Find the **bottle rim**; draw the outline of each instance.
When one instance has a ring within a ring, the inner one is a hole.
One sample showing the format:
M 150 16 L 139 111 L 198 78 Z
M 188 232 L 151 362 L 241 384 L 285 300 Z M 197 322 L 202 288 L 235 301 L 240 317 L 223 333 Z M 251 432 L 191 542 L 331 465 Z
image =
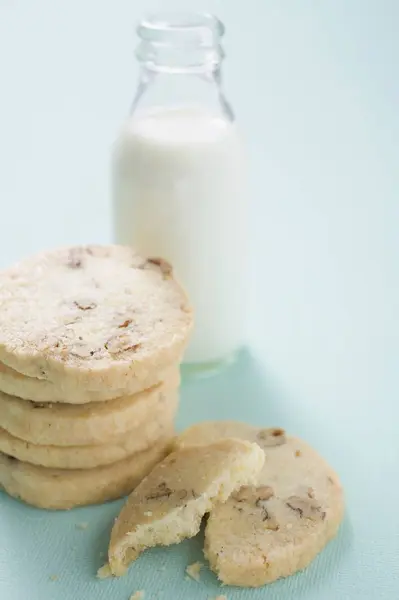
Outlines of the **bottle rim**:
M 193 46 L 210 48 L 218 45 L 225 32 L 225 28 L 223 22 L 213 14 L 204 12 L 158 12 L 149 15 L 142 19 L 137 27 L 137 34 L 144 42 L 174 46 Z

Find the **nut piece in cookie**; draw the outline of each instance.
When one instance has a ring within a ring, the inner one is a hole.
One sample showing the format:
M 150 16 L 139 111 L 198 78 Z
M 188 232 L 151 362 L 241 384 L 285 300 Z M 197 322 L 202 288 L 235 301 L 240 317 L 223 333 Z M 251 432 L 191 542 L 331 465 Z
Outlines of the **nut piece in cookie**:
M 109 561 L 112 573 L 116 575 L 122 575 L 129 564 L 137 558 L 141 552 L 147 548 L 160 545 L 166 546 L 194 536 L 198 533 L 203 516 L 210 511 L 216 503 L 226 501 L 230 494 L 244 485 L 255 483 L 264 463 L 264 454 L 257 444 L 235 439 L 225 439 L 209 445 L 185 448 L 171 454 L 150 473 L 131 494 L 115 523 L 111 535 L 109 550 Z
M 267 447 L 278 446 L 286 443 L 286 438 L 284 429 L 279 428 L 271 428 L 267 429 L 262 429 L 258 432 L 257 437 L 259 442 L 263 447 Z

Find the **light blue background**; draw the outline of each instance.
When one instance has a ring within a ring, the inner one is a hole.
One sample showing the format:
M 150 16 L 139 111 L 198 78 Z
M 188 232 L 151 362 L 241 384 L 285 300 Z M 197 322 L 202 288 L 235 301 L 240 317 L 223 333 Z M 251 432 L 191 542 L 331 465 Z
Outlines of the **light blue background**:
M 147 589 L 146 600 L 203 599 L 225 592 L 229 599 L 396 600 L 399 596 L 399 485 L 398 481 L 399 301 L 398 261 L 399 119 L 398 114 L 399 4 L 396 0 L 185 1 L 185 9 L 208 9 L 219 14 L 227 25 L 225 74 L 226 88 L 248 142 L 251 164 L 251 199 L 253 210 L 253 282 L 250 331 L 251 357 L 244 355 L 235 369 L 217 378 L 184 386 L 179 425 L 203 418 L 233 417 L 282 426 L 308 439 L 332 462 L 342 477 L 347 493 L 347 518 L 338 538 L 306 573 L 255 592 L 219 590 L 212 575 L 205 575 L 202 584 L 183 581 L 184 566 L 201 555 L 200 541 L 187 542 L 177 550 L 160 550 L 141 558 L 123 581 L 97 582 L 92 575 L 101 563 L 99 552 L 105 550 L 109 526 L 119 504 L 61 514 L 41 513 L 0 496 L 0 600 L 126 600 L 135 589 Z M 44 247 L 110 239 L 108 172 L 110 145 L 130 103 L 136 83 L 134 24 L 142 13 L 168 3 L 127 0 L 34 0 L 0 0 L 0 266 Z M 87 531 L 76 531 L 74 523 L 89 521 Z M 51 574 L 60 576 L 57 582 L 48 581 Z

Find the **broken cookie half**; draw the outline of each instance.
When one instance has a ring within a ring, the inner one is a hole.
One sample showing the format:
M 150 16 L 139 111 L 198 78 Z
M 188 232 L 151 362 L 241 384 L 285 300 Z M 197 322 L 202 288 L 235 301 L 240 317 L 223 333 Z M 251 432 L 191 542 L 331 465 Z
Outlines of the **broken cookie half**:
M 224 584 L 252 587 L 256 587 L 294 573 L 306 567 L 336 533 L 343 516 L 344 508 L 343 493 L 337 475 L 318 453 L 302 440 L 288 435 L 280 428 L 259 429 L 241 422 L 202 422 L 186 430 L 175 442 L 176 448 L 185 448 L 203 443 L 209 444 L 220 438 L 232 436 L 258 443 L 264 451 L 265 463 L 256 485 L 247 485 L 233 493 L 225 503 L 217 503 L 211 512 L 206 526 L 204 553 L 212 569 Z
M 159 463 L 131 494 L 116 521 L 112 530 L 109 551 L 109 561 L 111 572 L 115 575 L 122 575 L 129 564 L 137 558 L 141 552 L 148 548 L 161 545 L 167 546 L 194 536 L 198 533 L 203 516 L 211 511 L 215 505 L 226 501 L 233 492 L 245 485 L 255 485 L 264 462 L 264 452 L 257 444 L 237 439 L 223 439 L 210 444 L 182 448 L 169 455 L 163 462 Z

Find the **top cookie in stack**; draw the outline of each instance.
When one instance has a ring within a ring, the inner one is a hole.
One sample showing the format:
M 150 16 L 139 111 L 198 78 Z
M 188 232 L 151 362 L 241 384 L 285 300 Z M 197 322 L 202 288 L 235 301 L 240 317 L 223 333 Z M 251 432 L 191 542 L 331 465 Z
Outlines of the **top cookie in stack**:
M 118 246 L 83 246 L 56 250 L 25 260 L 0 274 L 0 387 L 2 404 L 16 400 L 34 402 L 39 406 L 56 404 L 58 419 L 62 405 L 81 404 L 87 415 L 86 403 L 93 403 L 93 413 L 98 412 L 99 403 L 108 402 L 111 409 L 117 399 L 134 404 L 144 392 L 157 386 L 163 386 L 172 373 L 173 385 L 166 386 L 176 399 L 178 367 L 192 327 L 192 313 L 185 293 L 174 279 L 171 266 L 161 259 L 143 258 L 130 248 Z M 19 486 L 16 492 L 8 480 L 15 480 L 15 470 L 22 468 L 2 455 L 0 463 L 0 483 L 14 495 L 25 497 Z M 68 440 L 61 440 L 60 445 L 69 446 Z M 75 471 L 68 471 L 69 480 Z M 39 476 L 52 475 L 47 472 Z
M 97 400 L 104 400 L 138 392 L 147 386 L 149 378 L 167 366 L 179 360 L 185 347 L 192 322 L 192 317 L 185 294 L 173 278 L 170 265 L 161 259 L 144 259 L 129 248 L 116 246 L 88 246 L 54 251 L 23 261 L 0 275 L 0 362 L 22 374 L 52 384 L 60 399 L 71 403 L 91 401 L 90 392 L 98 392 Z

